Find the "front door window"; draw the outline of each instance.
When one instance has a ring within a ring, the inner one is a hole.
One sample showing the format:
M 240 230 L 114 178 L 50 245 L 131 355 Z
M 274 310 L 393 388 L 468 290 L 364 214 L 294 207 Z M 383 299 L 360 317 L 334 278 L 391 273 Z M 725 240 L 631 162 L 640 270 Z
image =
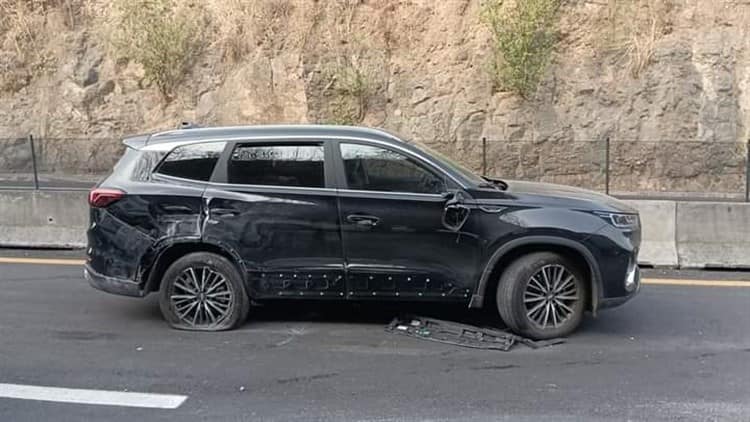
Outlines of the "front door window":
M 341 153 L 344 165 L 348 187 L 353 190 L 411 193 L 424 194 L 439 194 L 446 191 L 445 179 L 425 167 L 412 158 L 400 153 L 374 146 L 342 143 L 341 148 Z

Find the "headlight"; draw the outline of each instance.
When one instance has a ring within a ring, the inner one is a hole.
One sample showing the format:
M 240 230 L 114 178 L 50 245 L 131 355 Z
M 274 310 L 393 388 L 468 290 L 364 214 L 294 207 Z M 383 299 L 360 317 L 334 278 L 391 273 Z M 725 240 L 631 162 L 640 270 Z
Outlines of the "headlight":
M 634 230 L 640 227 L 639 214 L 610 213 L 606 212 L 597 212 L 596 214 L 607 221 L 614 226 L 618 228 L 629 230 Z

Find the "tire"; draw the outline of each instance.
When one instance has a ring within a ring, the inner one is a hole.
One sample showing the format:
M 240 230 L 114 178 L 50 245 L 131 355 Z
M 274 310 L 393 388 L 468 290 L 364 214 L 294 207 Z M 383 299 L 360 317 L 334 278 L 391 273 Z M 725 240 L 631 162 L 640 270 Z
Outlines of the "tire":
M 548 252 L 539 252 L 522 256 L 510 264 L 500 277 L 496 294 L 497 307 L 502 319 L 511 330 L 520 335 L 536 340 L 542 340 L 566 336 L 574 331 L 582 321 L 587 297 L 588 285 L 581 270 L 564 257 L 556 253 Z M 545 277 L 549 281 L 550 289 L 545 282 Z
M 169 267 L 162 278 L 159 304 L 164 319 L 175 329 L 195 331 L 221 331 L 235 328 L 246 320 L 250 304 L 241 276 L 236 267 L 227 259 L 219 255 L 206 252 L 199 252 L 186 255 L 178 259 Z

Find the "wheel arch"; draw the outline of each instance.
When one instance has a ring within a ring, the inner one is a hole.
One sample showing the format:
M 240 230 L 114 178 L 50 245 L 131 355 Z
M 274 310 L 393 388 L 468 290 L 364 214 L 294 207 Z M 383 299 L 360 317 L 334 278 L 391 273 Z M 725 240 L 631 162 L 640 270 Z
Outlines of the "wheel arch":
M 154 249 L 157 251 L 152 255 L 152 264 L 148 267 L 146 281 L 144 288 L 144 292 L 152 292 L 160 290 L 161 280 L 164 273 L 170 265 L 178 259 L 188 254 L 196 252 L 208 252 L 217 254 L 226 258 L 235 266 L 240 273 L 243 282 L 246 282 L 246 276 L 247 272 L 244 263 L 240 258 L 238 254 L 229 248 L 218 244 L 203 241 L 199 239 L 183 239 L 176 241 L 171 241 L 159 248 Z
M 599 266 L 591 252 L 582 244 L 574 240 L 551 236 L 530 236 L 513 240 L 502 245 L 495 250 L 485 265 L 473 296 L 469 304 L 469 308 L 479 308 L 484 307 L 488 292 L 493 292 L 502 272 L 510 262 L 524 255 L 535 252 L 556 252 L 574 261 L 581 269 L 586 271 L 589 280 L 590 294 L 586 309 L 596 313 L 598 306 L 601 289 L 601 275 Z

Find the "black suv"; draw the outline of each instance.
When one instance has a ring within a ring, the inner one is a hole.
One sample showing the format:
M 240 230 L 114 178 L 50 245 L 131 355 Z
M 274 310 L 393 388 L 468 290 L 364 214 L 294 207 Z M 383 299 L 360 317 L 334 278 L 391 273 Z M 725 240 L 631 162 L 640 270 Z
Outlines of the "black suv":
M 161 311 L 174 328 L 211 331 L 234 328 L 246 320 L 251 300 L 261 302 L 276 299 L 446 301 L 462 302 L 471 308 L 496 307 L 503 321 L 515 332 L 537 340 L 565 335 L 577 328 L 585 312 L 621 304 L 637 293 L 640 283 L 636 257 L 641 239 L 638 212 L 611 197 L 575 188 L 546 184 L 496 180 L 476 175 L 442 155 L 415 146 L 385 132 L 366 128 L 325 126 L 260 126 L 252 127 L 194 128 L 125 138 L 126 152 L 110 176 L 90 192 L 91 218 L 86 276 L 94 287 L 112 293 L 140 297 L 159 290 Z

